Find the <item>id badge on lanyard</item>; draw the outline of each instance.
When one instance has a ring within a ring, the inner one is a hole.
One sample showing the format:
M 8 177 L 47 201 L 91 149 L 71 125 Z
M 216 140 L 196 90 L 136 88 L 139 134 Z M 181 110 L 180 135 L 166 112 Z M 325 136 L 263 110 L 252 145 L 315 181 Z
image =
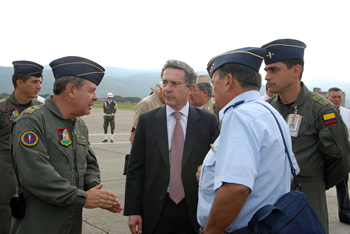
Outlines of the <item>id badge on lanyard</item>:
M 302 118 L 302 116 L 298 114 L 291 114 L 288 116 L 288 120 L 287 123 L 290 131 L 291 137 L 297 137 L 298 135 L 299 130 Z

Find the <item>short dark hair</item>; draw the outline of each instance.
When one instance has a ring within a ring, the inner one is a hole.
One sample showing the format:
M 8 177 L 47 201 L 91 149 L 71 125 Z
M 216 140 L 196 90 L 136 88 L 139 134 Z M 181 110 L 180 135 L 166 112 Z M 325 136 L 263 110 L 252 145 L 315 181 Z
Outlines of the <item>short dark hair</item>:
M 294 66 L 296 65 L 300 65 L 302 68 L 302 70 L 299 77 L 299 80 L 301 80 L 304 68 L 304 60 L 302 59 L 289 59 L 291 60 L 280 61 L 286 65 L 288 69 L 290 69 Z
M 15 90 L 17 87 L 17 80 L 21 80 L 24 83 L 28 82 L 26 81 L 28 80 L 32 77 L 28 75 L 23 73 L 14 73 L 12 77 L 12 82 Z
M 223 79 L 227 74 L 231 74 L 237 81 L 242 88 L 245 89 L 252 89 L 257 90 L 259 91 L 261 87 L 261 74 L 253 69 L 247 66 L 239 64 L 233 63 L 228 63 L 218 68 L 220 76 L 220 79 Z
M 63 76 L 57 79 L 56 79 L 53 85 L 53 92 L 55 95 L 59 95 L 63 93 L 66 89 L 66 86 L 71 83 L 74 84 L 77 89 L 80 90 L 83 85 L 84 85 L 85 79 L 75 76 Z
M 334 87 L 332 88 L 330 88 L 327 93 L 327 97 L 329 97 L 329 96 L 332 91 L 337 91 L 335 92 L 340 91 L 342 94 L 342 90 L 340 88 Z

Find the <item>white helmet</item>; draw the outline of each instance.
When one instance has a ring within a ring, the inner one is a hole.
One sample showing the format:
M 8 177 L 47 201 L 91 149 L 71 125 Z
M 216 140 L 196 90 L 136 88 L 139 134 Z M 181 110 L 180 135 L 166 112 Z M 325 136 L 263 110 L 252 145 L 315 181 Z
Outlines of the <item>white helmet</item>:
M 113 97 L 113 94 L 112 93 L 108 93 L 107 96 L 108 97 Z

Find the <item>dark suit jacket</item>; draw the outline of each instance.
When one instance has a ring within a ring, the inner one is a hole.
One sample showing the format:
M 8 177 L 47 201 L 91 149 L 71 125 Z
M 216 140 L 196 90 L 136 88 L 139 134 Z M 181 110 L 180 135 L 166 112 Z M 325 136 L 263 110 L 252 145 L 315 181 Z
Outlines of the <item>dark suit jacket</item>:
M 141 215 L 143 221 L 142 226 L 143 233 L 152 233 L 157 223 L 162 209 L 166 194 L 170 176 L 169 155 L 167 129 L 166 106 L 163 106 L 140 115 L 130 155 L 127 174 L 125 198 L 124 215 Z M 190 105 L 189 110 L 183 156 L 182 178 L 185 194 L 185 199 L 191 222 L 196 232 L 199 228 L 196 215 L 198 198 L 198 182 L 196 178 L 197 167 L 201 165 L 206 155 L 210 148 L 210 144 L 214 142 L 219 134 L 219 125 L 217 117 L 213 114 L 206 111 L 201 110 Z

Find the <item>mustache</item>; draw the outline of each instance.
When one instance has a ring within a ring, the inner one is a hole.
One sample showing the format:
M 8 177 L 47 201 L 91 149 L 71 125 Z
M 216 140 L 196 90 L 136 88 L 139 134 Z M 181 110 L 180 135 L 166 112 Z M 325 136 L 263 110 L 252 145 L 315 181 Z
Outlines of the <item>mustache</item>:
M 163 92 L 163 97 L 168 97 L 166 96 L 170 97 L 174 97 L 174 95 L 170 93 L 166 92 Z

